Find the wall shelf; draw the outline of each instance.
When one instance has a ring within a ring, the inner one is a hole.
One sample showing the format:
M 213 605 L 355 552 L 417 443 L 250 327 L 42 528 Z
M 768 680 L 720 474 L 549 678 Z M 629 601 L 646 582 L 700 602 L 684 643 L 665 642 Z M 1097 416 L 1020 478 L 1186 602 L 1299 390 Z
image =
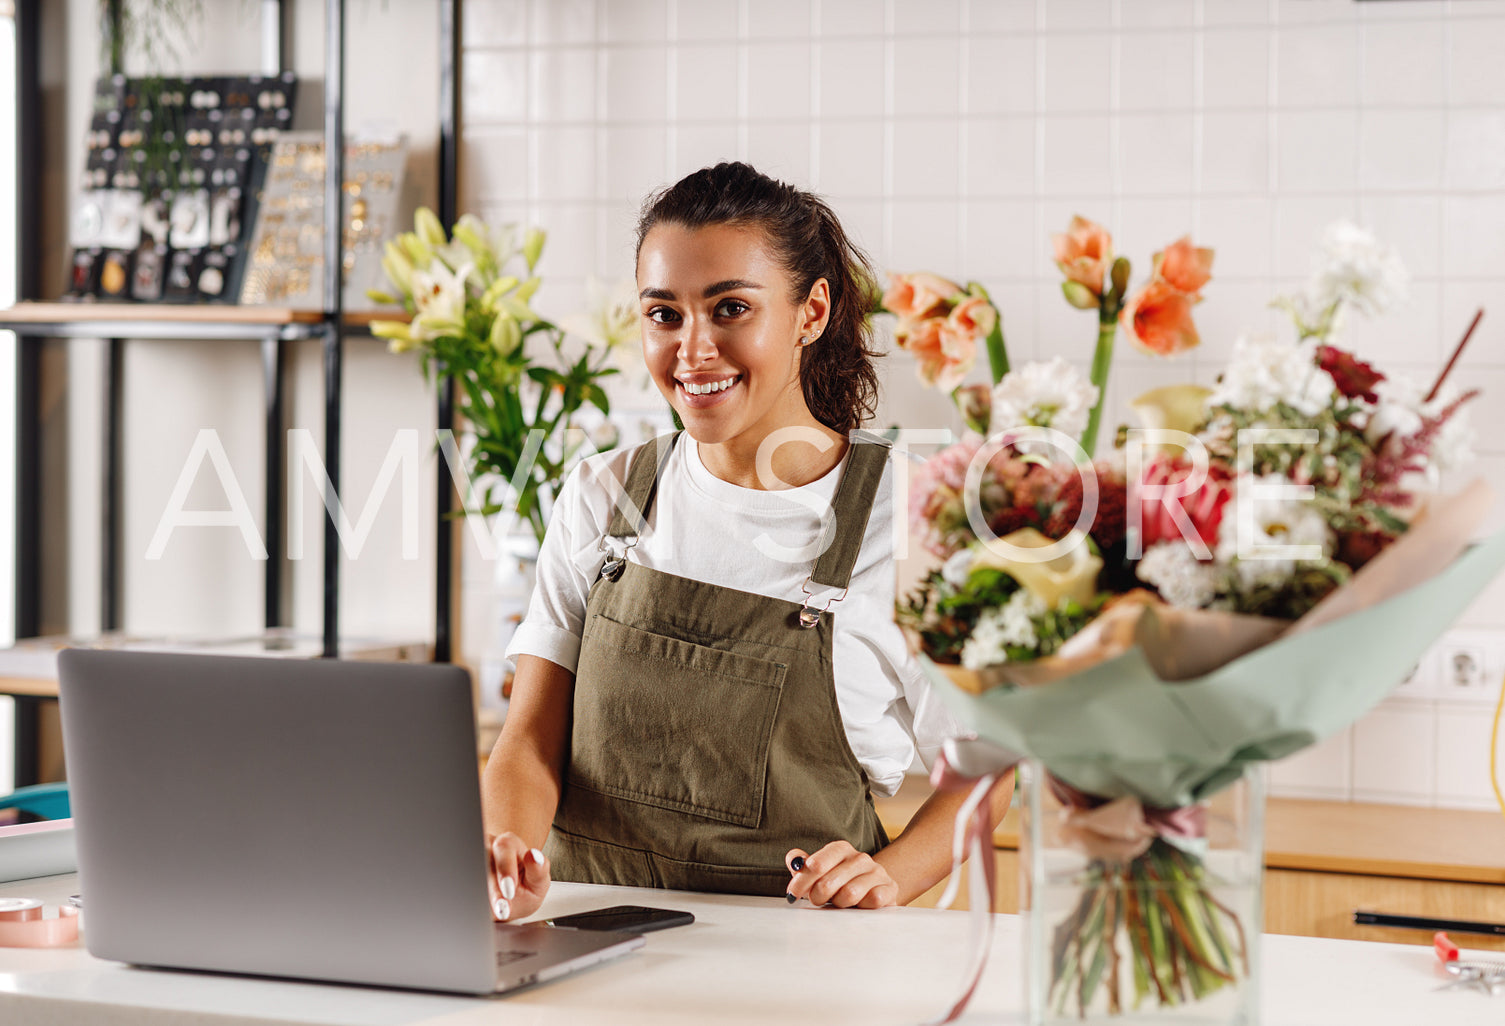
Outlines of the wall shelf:
M 107 633 L 120 629 L 121 423 L 123 345 L 126 340 L 253 341 L 261 343 L 266 409 L 266 505 L 264 535 L 269 551 L 280 551 L 284 439 L 282 385 L 288 341 L 319 340 L 324 378 L 324 460 L 331 482 L 339 488 L 343 343 L 345 336 L 368 337 L 373 319 L 407 319 L 401 311 L 344 311 L 339 232 L 326 233 L 324 309 L 38 301 L 37 255 L 43 251 L 36 199 L 44 180 L 40 126 L 32 115 L 41 94 L 39 64 L 23 59 L 16 98 L 22 138 L 17 215 L 21 250 L 20 297 L 29 300 L 0 311 L 0 329 L 17 333 L 17 575 L 16 638 L 32 638 L 40 633 L 41 576 L 40 425 L 41 341 L 48 338 L 99 339 L 105 345 L 102 478 L 101 627 Z M 459 32 L 459 0 L 440 0 L 438 203 L 441 219 L 451 224 L 456 216 Z M 325 209 L 339 210 L 343 198 L 345 1 L 324 0 L 325 40 L 323 128 L 326 146 Z M 339 632 L 339 543 L 334 522 L 325 523 L 322 655 L 343 656 L 349 651 Z M 451 656 L 452 546 L 449 530 L 437 531 L 435 635 L 428 657 L 448 662 Z M 263 0 L 262 72 L 285 69 L 290 48 L 289 3 Z M 38 697 L 17 702 L 16 786 L 35 782 Z M 283 630 L 281 561 L 269 559 L 265 585 L 265 627 L 268 632 Z M 39 0 L 21 0 L 16 9 L 18 33 L 22 39 L 39 40 L 42 6 Z M 438 469 L 438 523 L 444 526 L 453 504 L 452 485 L 442 464 Z M 452 424 L 452 397 L 443 389 L 438 400 L 438 427 Z

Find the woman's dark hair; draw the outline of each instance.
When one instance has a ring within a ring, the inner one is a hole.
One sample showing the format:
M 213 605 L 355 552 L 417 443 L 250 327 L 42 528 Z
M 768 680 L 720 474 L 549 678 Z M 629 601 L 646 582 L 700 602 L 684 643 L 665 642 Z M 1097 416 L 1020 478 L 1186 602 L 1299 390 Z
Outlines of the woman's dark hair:
M 723 163 L 693 173 L 647 200 L 637 226 L 637 249 L 655 224 L 670 223 L 694 229 L 714 225 L 757 228 L 769 239 L 791 281 L 793 302 L 803 303 L 818 278 L 827 279 L 831 304 L 827 325 L 817 340 L 802 351 L 800 380 L 806 404 L 818 422 L 844 434 L 861 426 L 875 412 L 878 388 L 873 359 L 881 354 L 871 348 L 871 328 L 868 316 L 873 304 L 876 278 L 866 257 L 849 239 L 831 208 L 821 198 L 765 175 L 741 162 Z

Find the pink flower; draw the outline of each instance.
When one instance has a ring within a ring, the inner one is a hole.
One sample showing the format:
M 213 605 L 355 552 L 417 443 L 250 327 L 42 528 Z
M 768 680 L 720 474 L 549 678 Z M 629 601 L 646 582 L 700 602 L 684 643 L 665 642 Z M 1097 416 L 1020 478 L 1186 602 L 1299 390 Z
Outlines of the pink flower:
M 1066 233 L 1052 235 L 1052 240 L 1056 264 L 1068 280 L 1079 283 L 1098 296 L 1102 296 L 1105 274 L 1112 261 L 1112 236 L 1101 226 L 1078 215 L 1073 217 Z
M 1137 347 L 1151 355 L 1168 356 L 1196 347 L 1200 340 L 1190 312 L 1198 297 L 1178 289 L 1160 278 L 1155 278 L 1127 301 L 1120 315 L 1120 322 Z
M 982 436 L 972 435 L 932 456 L 914 473 L 911 484 L 909 510 L 911 527 L 929 551 L 945 559 L 971 541 L 963 500 L 963 492 L 968 466 L 982 445 Z
M 901 317 L 901 321 L 916 321 L 936 313 L 943 313 L 943 305 L 962 290 L 955 283 L 933 274 L 918 272 L 911 274 L 891 274 L 889 287 L 882 297 L 883 308 Z M 900 334 L 906 334 L 905 325 L 901 324 Z
M 1194 247 L 1189 236 L 1184 236 L 1162 251 L 1154 255 L 1154 275 L 1181 292 L 1193 295 L 1210 279 L 1214 250 Z
M 919 375 L 926 384 L 948 392 L 959 386 L 973 367 L 976 357 L 976 340 L 972 335 L 958 331 L 950 323 L 939 318 L 928 318 L 912 325 L 908 334 L 898 339 L 900 345 L 912 353 L 919 362 Z
M 1181 507 L 1200 541 L 1210 551 L 1216 546 L 1224 508 L 1232 495 L 1232 482 L 1226 469 L 1212 464 L 1205 480 L 1194 492 L 1172 499 L 1158 497 L 1141 499 L 1142 521 L 1142 552 L 1160 542 L 1184 540 L 1180 528 L 1173 518 L 1169 503 L 1174 502 Z M 1193 466 L 1182 457 L 1156 456 L 1145 469 L 1142 482 L 1147 485 L 1168 486 L 1185 480 L 1192 471 Z

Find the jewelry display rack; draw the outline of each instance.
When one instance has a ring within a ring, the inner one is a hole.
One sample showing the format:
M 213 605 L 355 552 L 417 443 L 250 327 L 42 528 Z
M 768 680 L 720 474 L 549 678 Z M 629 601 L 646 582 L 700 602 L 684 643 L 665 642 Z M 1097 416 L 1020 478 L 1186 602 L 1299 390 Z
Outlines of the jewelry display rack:
M 324 392 L 324 463 L 333 489 L 339 489 L 343 344 L 347 334 L 367 334 L 372 315 L 344 313 L 341 231 L 325 231 L 323 308 L 314 310 L 227 306 L 25 302 L 38 293 L 39 222 L 35 212 L 41 176 L 41 138 L 36 116 L 41 85 L 36 58 L 42 0 L 17 0 L 15 17 L 21 57 L 17 92 L 22 161 L 19 171 L 20 304 L 0 312 L 0 329 L 17 333 L 17 394 L 16 639 L 33 638 L 41 632 L 41 430 L 37 400 L 40 383 L 40 349 L 45 338 L 104 339 L 101 577 L 101 629 L 108 638 L 121 628 L 121 418 L 123 350 L 126 340 L 258 341 L 261 345 L 264 396 L 266 499 L 262 527 L 269 555 L 264 576 L 264 625 L 269 639 L 284 639 L 282 513 L 285 448 L 283 383 L 288 342 L 318 338 L 322 343 Z M 456 218 L 459 31 L 459 0 L 440 0 L 439 215 L 447 225 Z M 340 211 L 344 173 L 344 100 L 345 0 L 325 0 L 326 43 L 324 96 L 325 210 Z M 451 480 L 441 460 L 437 469 L 436 596 L 433 659 L 448 662 L 451 654 L 453 550 L 449 517 L 453 505 Z M 54 692 L 13 681 L 0 692 L 16 696 L 15 787 L 36 782 L 40 707 Z M 339 635 L 339 536 L 332 517 L 324 523 L 321 650 L 324 658 L 353 654 Z M 289 5 L 280 0 L 261 0 L 263 73 L 285 71 L 289 50 Z M 442 387 L 438 399 L 438 427 L 446 430 L 453 422 L 452 394 Z M 111 17 L 118 26 L 121 0 L 112 0 Z

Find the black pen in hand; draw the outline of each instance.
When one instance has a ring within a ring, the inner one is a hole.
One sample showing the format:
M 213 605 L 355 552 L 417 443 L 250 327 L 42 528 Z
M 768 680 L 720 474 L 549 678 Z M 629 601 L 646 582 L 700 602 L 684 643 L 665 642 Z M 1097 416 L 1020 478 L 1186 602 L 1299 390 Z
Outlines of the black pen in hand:
M 795 855 L 790 862 L 790 868 L 797 873 L 803 870 L 805 865 L 805 859 L 799 855 Z M 790 904 L 794 904 L 798 899 L 792 893 L 786 892 L 786 899 Z

